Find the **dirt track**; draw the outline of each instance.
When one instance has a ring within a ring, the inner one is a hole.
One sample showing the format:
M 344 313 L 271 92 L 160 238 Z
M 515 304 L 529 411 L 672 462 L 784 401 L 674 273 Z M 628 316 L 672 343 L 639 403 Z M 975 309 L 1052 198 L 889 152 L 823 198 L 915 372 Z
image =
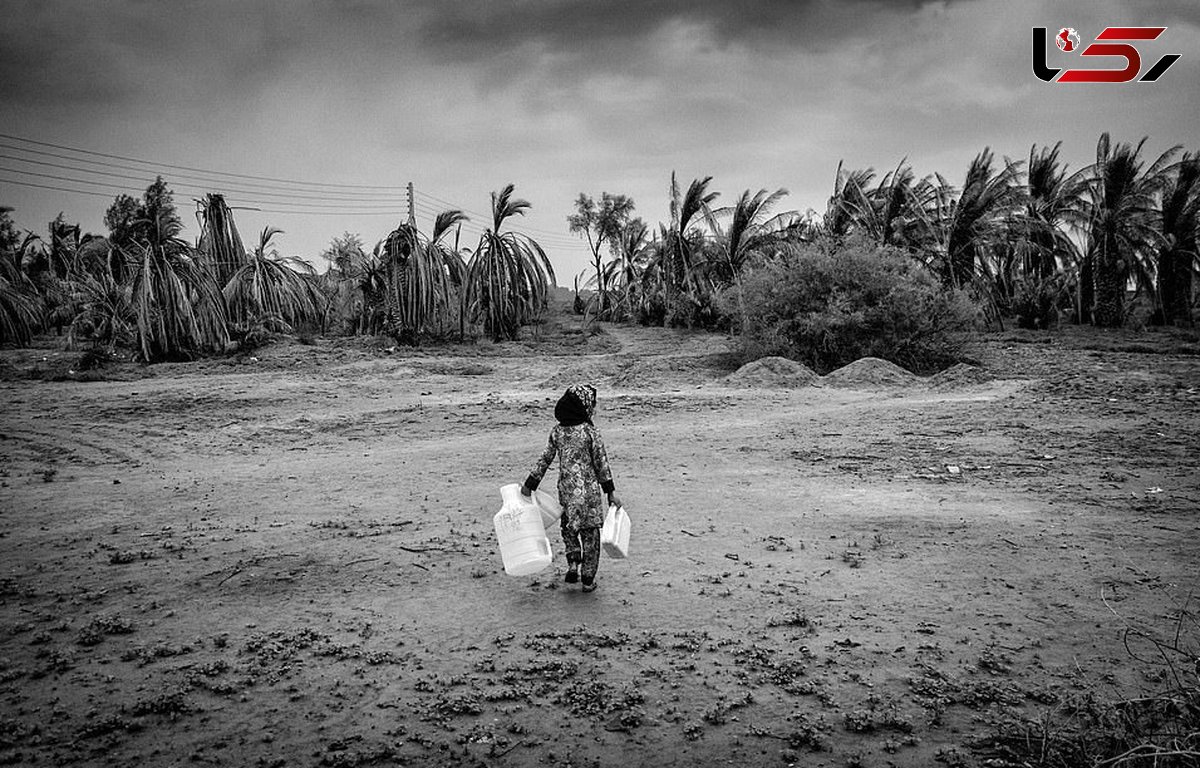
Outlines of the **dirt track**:
M 1118 695 L 1155 687 L 1160 669 L 1132 660 L 1121 639 L 1126 624 L 1169 635 L 1189 593 L 1200 586 L 1200 359 L 1195 341 L 1152 334 L 1115 337 L 1071 329 L 1059 335 L 997 334 L 976 350 L 982 371 L 899 385 L 849 381 L 794 389 L 733 387 L 729 352 L 720 336 L 615 326 L 592 340 L 456 348 L 443 355 L 345 344 L 279 344 L 245 360 L 154 367 L 147 378 L 101 382 L 1 380 L 0 464 L 0 762 L 44 764 L 412 765 L 847 765 L 972 764 L 988 754 L 977 740 L 1005 717 L 1032 716 L 1076 691 Z M 596 594 L 561 584 L 561 544 L 554 568 L 527 579 L 504 576 L 490 531 L 501 484 L 522 479 L 544 443 L 555 398 L 576 377 L 599 385 L 598 420 L 635 530 L 629 561 L 602 560 Z M 18 373 L 37 356 L 9 351 L 3 356 Z

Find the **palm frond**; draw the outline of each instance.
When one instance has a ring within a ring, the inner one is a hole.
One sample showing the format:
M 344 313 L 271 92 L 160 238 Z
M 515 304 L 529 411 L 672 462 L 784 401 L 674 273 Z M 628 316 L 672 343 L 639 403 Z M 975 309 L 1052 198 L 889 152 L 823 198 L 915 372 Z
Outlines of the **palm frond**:
M 0 344 L 13 344 L 24 347 L 29 344 L 32 333 L 38 322 L 38 304 L 32 284 L 20 273 L 11 275 L 0 272 Z
M 512 195 L 515 190 L 515 184 L 509 183 L 498 193 L 492 192 L 493 232 L 499 232 L 505 220 L 516 215 L 523 215 L 532 206 L 528 201 L 521 199 L 513 199 Z
M 454 227 L 465 221 L 469 221 L 469 217 L 461 210 L 454 209 L 441 212 L 436 217 L 431 238 L 432 243 L 439 243 L 446 234 Z

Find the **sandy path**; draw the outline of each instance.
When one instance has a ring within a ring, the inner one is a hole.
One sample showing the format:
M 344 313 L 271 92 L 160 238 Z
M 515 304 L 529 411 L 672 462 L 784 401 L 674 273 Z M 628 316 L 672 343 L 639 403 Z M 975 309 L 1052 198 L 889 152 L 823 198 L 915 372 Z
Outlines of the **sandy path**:
M 1171 613 L 1197 583 L 1200 477 L 1195 461 L 1200 411 L 1196 357 L 1090 352 L 1067 339 L 1045 345 L 993 340 L 980 349 L 991 382 L 940 388 L 749 390 L 724 385 L 728 354 L 720 338 L 657 329 L 613 328 L 603 354 L 374 355 L 295 347 L 265 349 L 257 366 L 176 366 L 145 380 L 94 383 L 0 382 L 4 402 L 0 501 L 0 758 L 49 764 L 354 764 L 539 765 L 845 764 L 856 756 L 869 765 L 969 762 L 971 740 L 1005 716 L 1023 716 L 1086 686 L 1146 685 L 1148 670 L 1131 661 L 1120 640 L 1123 620 L 1169 631 Z M 602 388 L 598 420 L 634 524 L 633 558 L 601 563 L 600 590 L 588 596 L 559 583 L 562 559 L 541 575 L 517 580 L 503 575 L 490 532 L 500 484 L 523 478 L 544 442 L 554 398 L 576 376 Z

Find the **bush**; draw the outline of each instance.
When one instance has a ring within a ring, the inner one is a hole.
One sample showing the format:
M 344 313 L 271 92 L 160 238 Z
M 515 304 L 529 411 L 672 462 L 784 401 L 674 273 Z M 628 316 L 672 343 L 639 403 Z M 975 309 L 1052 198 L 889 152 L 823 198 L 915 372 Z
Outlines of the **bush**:
M 746 361 L 773 354 L 800 361 L 823 374 L 867 355 L 886 359 L 917 373 L 931 373 L 959 360 L 966 333 L 974 327 L 979 313 L 963 292 L 943 289 L 936 278 L 917 262 L 897 252 L 868 244 L 851 243 L 836 249 L 819 244 L 796 245 L 752 270 L 745 279 L 741 355 Z
M 1057 326 L 1062 309 L 1069 306 L 1071 298 L 1064 277 L 1061 274 L 1042 279 L 1030 278 L 1018 280 L 1014 286 L 1011 309 L 1016 318 L 1018 327 L 1026 329 L 1046 330 Z

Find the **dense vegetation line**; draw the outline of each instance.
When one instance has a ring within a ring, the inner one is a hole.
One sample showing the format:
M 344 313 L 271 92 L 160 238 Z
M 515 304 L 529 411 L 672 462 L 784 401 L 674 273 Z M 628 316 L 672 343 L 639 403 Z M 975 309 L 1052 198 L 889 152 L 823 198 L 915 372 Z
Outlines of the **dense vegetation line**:
M 634 215 L 634 200 L 621 194 L 579 195 L 567 228 L 588 242 L 591 268 L 575 279 L 576 309 L 601 319 L 726 330 L 739 333 L 746 356 L 778 352 L 823 367 L 865 349 L 888 350 L 895 360 L 919 369 L 947 362 L 946 334 L 980 323 L 1045 328 L 1063 319 L 1110 328 L 1140 322 L 1193 327 L 1200 213 L 1200 156 L 1175 147 L 1150 160 L 1143 144 L 1115 143 L 1104 133 L 1091 165 L 1068 173 L 1058 146 L 1032 146 L 1027 161 L 998 160 L 987 147 L 976 156 L 958 185 L 937 174 L 920 178 L 905 160 L 886 173 L 840 166 L 824 214 L 775 211 L 788 191 L 744 190 L 731 206 L 718 206 L 711 176 L 694 180 L 685 188 L 670 176 L 670 220 L 653 227 Z M 407 220 L 389 231 L 369 253 L 358 235 L 337 236 L 323 253 L 326 271 L 272 247 L 275 228 L 266 228 L 248 251 L 222 195 L 215 192 L 196 202 L 200 235 L 193 245 L 179 238 L 183 225 L 170 188 L 159 176 L 139 199 L 119 194 L 105 213 L 106 235 L 84 234 L 60 215 L 44 235 L 18 231 L 8 208 L 0 208 L 0 343 L 26 345 L 37 333 L 65 333 L 71 346 L 110 353 L 123 349 L 148 362 L 252 348 L 274 333 L 387 334 L 406 344 L 473 338 L 512 339 L 542 316 L 555 275 L 538 240 L 505 227 L 531 207 L 510 185 L 492 195 L 491 222 L 474 244 L 460 242 L 464 211 L 441 211 L 428 234 Z

